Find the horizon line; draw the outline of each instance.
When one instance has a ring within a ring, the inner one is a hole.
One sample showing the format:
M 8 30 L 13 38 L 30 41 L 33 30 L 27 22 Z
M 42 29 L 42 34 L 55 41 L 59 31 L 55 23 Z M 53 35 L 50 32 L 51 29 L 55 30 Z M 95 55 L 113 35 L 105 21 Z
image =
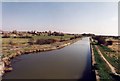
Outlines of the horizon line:
M 91 34 L 104 36 L 119 36 L 119 33 L 118 35 L 114 35 L 110 34 L 112 35 L 106 34 L 100 34 L 89 32 L 85 32 L 79 33 L 75 32 L 77 33 L 69 32 L 60 31 L 52 30 L 46 30 L 42 31 L 36 30 L 0 30 L 0 32 L 10 32 L 14 31 L 23 32 L 33 31 L 38 32 L 46 32 L 44 31 L 50 32 L 48 31 L 55 32 L 59 32 L 72 34 Z

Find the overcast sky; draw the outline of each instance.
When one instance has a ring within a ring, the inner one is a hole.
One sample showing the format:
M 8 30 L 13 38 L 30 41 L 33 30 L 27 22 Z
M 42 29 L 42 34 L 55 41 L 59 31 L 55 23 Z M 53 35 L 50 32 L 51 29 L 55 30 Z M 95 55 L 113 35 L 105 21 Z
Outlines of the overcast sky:
M 7 2 L 3 2 L 2 5 L 2 25 L 3 25 L 2 29 L 5 30 L 32 30 L 43 31 L 48 30 L 65 32 L 76 33 L 93 33 L 97 34 L 114 35 L 118 35 L 118 3 L 116 2 Z

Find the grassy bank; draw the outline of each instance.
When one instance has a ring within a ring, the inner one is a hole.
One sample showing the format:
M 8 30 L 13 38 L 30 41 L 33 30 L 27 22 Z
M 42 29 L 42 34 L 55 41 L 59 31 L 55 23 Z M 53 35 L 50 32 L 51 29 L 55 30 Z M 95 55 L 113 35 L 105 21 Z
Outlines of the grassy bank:
M 120 59 L 117 57 L 120 57 L 120 55 L 106 46 L 100 45 L 98 45 L 98 46 L 104 57 L 108 60 L 111 65 L 112 63 L 112 67 L 113 65 L 116 69 L 117 73 L 120 73 Z
M 53 50 L 62 48 L 79 40 L 81 39 L 79 38 L 75 38 L 71 40 L 71 38 L 70 40 L 71 36 L 61 36 L 64 37 L 67 40 L 63 40 L 63 37 L 62 40 L 61 42 L 61 37 L 58 38 L 58 36 L 52 37 L 53 36 L 48 37 L 47 35 L 47 37 L 45 36 L 40 38 L 39 36 L 37 39 L 35 35 L 34 37 L 30 38 L 3 38 L 2 47 L 2 53 L 3 51 L 2 59 L 3 63 L 4 61 L 5 66 L 4 71 L 7 72 L 11 71 L 12 69 L 11 65 L 11 61 L 9 61 L 17 56 L 25 54 L 28 54 L 33 53 L 33 54 L 37 52 L 40 52 Z M 28 40 L 31 40 L 32 44 L 28 42 L 31 42 Z M 37 42 L 34 42 L 35 41 Z
M 93 49 L 95 57 L 96 65 L 95 67 L 98 71 L 100 77 L 100 81 L 117 81 L 111 76 L 110 69 L 105 62 L 100 56 L 97 51 L 94 45 L 93 44 Z
M 31 37 L 33 38 L 16 38 L 12 37 L 8 38 L 2 38 L 2 48 L 3 56 L 1 57 L 6 57 L 12 54 L 14 54 L 18 51 L 22 50 L 23 51 L 27 51 L 31 49 L 41 49 L 46 48 L 44 49 L 49 48 L 52 46 L 58 46 L 63 44 L 69 41 L 71 37 L 75 37 L 72 35 L 66 35 L 66 34 L 63 36 L 55 36 L 41 35 L 36 35 Z M 32 42 L 36 41 L 39 40 L 38 42 L 39 44 L 32 44 L 32 45 L 28 42 L 30 42 L 34 43 Z M 58 42 L 52 42 L 52 40 L 54 41 L 54 40 Z M 40 44 L 42 43 L 43 43 L 45 44 Z M 62 39 L 62 43 L 61 41 Z

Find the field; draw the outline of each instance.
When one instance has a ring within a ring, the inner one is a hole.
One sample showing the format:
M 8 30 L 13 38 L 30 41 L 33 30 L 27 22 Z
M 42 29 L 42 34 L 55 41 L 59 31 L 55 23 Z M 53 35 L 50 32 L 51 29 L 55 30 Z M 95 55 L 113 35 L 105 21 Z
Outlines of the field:
M 45 39 L 58 39 L 58 40 L 62 39 L 66 40 L 70 38 L 71 37 L 75 37 L 72 35 L 66 35 L 66 34 L 63 36 L 51 36 L 45 35 L 35 36 L 31 36 L 35 39 L 40 39 L 38 38 Z
M 65 34 L 64 36 L 55 36 L 41 35 L 36 35 L 31 37 L 33 38 L 16 38 L 12 37 L 8 38 L 2 38 L 2 49 L 3 57 L 10 56 L 8 55 L 14 54 L 18 51 L 23 50 L 24 51 L 34 49 L 41 49 L 46 47 L 50 47 L 52 45 L 57 45 L 58 44 L 59 46 L 60 42 L 58 42 L 54 43 L 56 44 L 51 44 L 37 45 L 39 44 L 30 45 L 29 42 L 30 41 L 32 40 L 32 42 L 37 40 L 38 39 L 46 39 L 44 40 L 50 39 L 54 39 L 59 41 L 62 40 L 66 41 L 70 39 L 71 37 L 75 37 L 73 35 L 69 35 Z

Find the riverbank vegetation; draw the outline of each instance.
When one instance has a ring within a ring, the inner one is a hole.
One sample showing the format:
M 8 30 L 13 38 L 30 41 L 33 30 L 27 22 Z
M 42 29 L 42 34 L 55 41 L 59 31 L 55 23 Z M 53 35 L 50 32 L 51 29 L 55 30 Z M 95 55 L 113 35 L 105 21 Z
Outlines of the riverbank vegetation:
M 112 66 L 114 66 L 117 73 L 120 74 L 120 58 L 119 60 L 120 56 L 119 51 L 120 51 L 119 47 L 120 43 L 120 39 L 116 37 L 104 37 L 100 36 L 100 38 L 98 35 L 97 37 L 93 37 L 93 39 L 94 39 L 96 43 L 95 43 L 99 48 L 103 55 Z M 103 42 L 100 42 L 101 41 Z
M 100 78 L 102 78 L 107 79 L 107 78 L 111 80 L 112 81 L 119 81 L 120 79 L 119 75 L 120 73 L 120 59 L 119 59 L 120 57 L 119 52 L 120 50 L 118 48 L 120 44 L 120 39 L 117 37 L 102 36 L 97 36 L 95 37 L 94 35 L 93 40 L 93 42 L 92 42 L 94 50 L 96 63 L 95 67 L 98 71 Z M 116 75 L 113 73 L 111 71 L 107 64 L 103 59 L 103 57 L 102 59 L 98 53 L 98 50 L 94 47 L 97 46 L 99 50 L 100 50 L 102 54 L 109 63 L 115 68 L 117 74 L 118 72 L 118 75 Z M 100 69 L 101 67 L 101 71 Z
M 52 31 L 39 32 L 33 31 L 29 32 L 31 31 L 25 32 L 18 32 L 15 30 L 11 32 L 3 32 L 2 35 L 2 45 L 3 57 L 5 57 L 15 53 L 16 51 L 14 50 L 25 50 L 34 49 L 35 46 L 36 48 L 39 47 L 38 49 L 40 49 L 48 46 L 48 44 L 52 44 L 50 46 L 54 45 L 55 47 L 55 43 L 57 47 L 57 43 L 59 45 L 61 44 L 59 43 L 64 44 L 60 42 L 64 42 L 65 44 L 65 42 L 73 39 L 80 38 L 80 35 L 76 34 L 70 34 L 58 32 L 50 32 Z
M 112 67 L 113 65 L 116 69 L 116 72 L 120 74 L 120 58 L 119 60 L 120 55 L 114 51 L 107 47 L 102 45 L 98 45 L 98 46 L 104 57 L 108 60 L 111 65 L 112 63 Z
M 92 45 L 95 57 L 95 59 L 96 63 L 94 67 L 95 67 L 95 68 L 98 72 L 100 79 L 100 81 L 106 81 L 104 80 L 109 81 L 116 81 L 111 75 L 110 69 L 105 62 L 100 56 L 97 50 L 94 45 Z
M 49 32 L 51 31 L 47 32 L 48 31 L 42 32 L 37 32 L 33 31 L 29 32 L 20 32 L 14 31 L 12 32 L 3 32 L 2 35 L 2 51 L 3 55 L 2 56 L 2 60 L 5 64 L 5 72 L 7 72 L 11 70 L 12 70 L 10 60 L 11 59 L 17 56 L 24 54 L 29 54 L 35 52 L 49 51 L 52 50 L 62 48 L 70 44 L 75 42 L 81 38 L 82 37 L 78 34 L 69 34 L 58 32 Z

